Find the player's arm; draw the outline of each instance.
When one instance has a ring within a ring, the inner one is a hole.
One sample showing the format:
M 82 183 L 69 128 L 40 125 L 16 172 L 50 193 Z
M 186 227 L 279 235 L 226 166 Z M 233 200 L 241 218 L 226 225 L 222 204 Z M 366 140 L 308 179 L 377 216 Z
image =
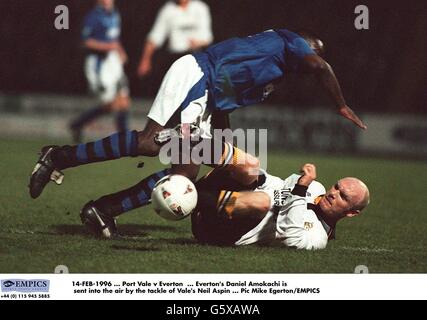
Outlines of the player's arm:
M 147 40 L 145 44 L 138 68 L 138 75 L 140 76 L 144 76 L 148 74 L 151 70 L 152 66 L 151 61 L 152 61 L 152 57 L 157 47 L 155 43 L 149 40 Z
M 111 42 L 105 42 L 97 40 L 92 38 L 89 38 L 83 42 L 84 47 L 87 49 L 95 51 L 106 52 L 113 50 L 118 50 L 120 47 L 120 43 L 115 41 Z
M 170 33 L 169 27 L 168 6 L 164 5 L 159 12 L 154 23 L 153 27 L 148 35 L 146 40 L 144 46 L 137 72 L 140 77 L 145 76 L 151 72 L 152 66 L 152 57 L 157 48 L 161 47 L 164 42 L 168 36 L 169 31 Z
M 338 81 L 331 66 L 323 59 L 317 55 L 313 54 L 311 55 L 307 55 L 303 57 L 302 68 L 303 72 L 315 74 L 318 80 L 323 87 L 327 92 L 333 101 L 336 107 L 339 114 L 348 119 L 354 123 L 362 129 L 366 129 L 367 127 L 353 111 L 351 108 L 347 106 L 344 98 Z
M 128 56 L 126 52 L 121 43 L 122 42 L 118 42 L 118 46 L 117 50 L 119 54 L 121 60 L 124 65 L 128 60 Z
M 317 174 L 315 165 L 310 163 L 305 163 L 300 170 L 302 174 L 297 183 L 297 184 L 292 192 L 294 194 L 298 194 L 298 192 L 296 189 L 299 185 L 303 188 L 307 189 L 308 187 L 311 183 L 313 181 L 317 178 Z M 305 196 L 305 193 L 302 195 Z
M 304 215 L 307 209 L 307 205 L 306 194 L 308 186 L 316 179 L 317 175 L 315 165 L 311 164 L 304 164 L 301 170 L 302 174 L 288 198 L 287 197 L 285 205 L 279 214 L 277 220 L 277 231 L 285 245 L 299 249 L 313 250 L 326 248 L 327 242 L 327 238 L 321 233 L 316 232 L 315 228 L 310 228 L 306 229 L 304 225 L 305 224 Z

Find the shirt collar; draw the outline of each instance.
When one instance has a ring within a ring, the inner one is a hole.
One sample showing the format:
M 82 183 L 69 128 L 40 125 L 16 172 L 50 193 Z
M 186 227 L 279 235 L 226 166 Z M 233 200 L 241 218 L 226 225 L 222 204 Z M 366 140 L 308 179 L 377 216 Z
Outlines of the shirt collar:
M 320 207 L 316 204 L 317 205 L 309 203 L 307 205 L 307 209 L 314 211 L 314 212 L 321 223 L 326 232 L 328 236 L 328 240 L 332 240 L 336 238 L 335 237 L 336 225 L 331 226 L 326 223 L 322 216 L 323 216 L 323 213 Z
M 98 11 L 103 13 L 106 14 L 110 15 L 115 13 L 115 8 L 113 7 L 114 8 L 110 11 L 109 11 L 105 9 L 100 5 L 97 5 L 96 7 L 96 11 L 97 9 Z

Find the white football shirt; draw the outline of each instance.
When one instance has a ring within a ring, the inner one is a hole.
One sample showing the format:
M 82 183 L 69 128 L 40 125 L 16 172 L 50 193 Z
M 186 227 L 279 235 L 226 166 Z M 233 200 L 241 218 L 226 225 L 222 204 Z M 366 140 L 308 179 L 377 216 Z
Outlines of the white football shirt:
M 299 179 L 300 175 L 294 174 L 283 180 L 280 178 L 265 173 L 266 177 L 265 183 L 253 191 L 266 192 L 270 197 L 271 208 L 262 221 L 254 228 L 241 237 L 235 244 L 238 245 L 246 245 L 256 243 L 268 243 L 274 241 L 278 241 L 290 247 L 309 250 L 322 249 L 326 247 L 328 239 L 328 235 L 326 230 L 314 211 L 307 207 L 308 202 L 313 204 L 316 198 L 325 194 L 326 190 L 321 183 L 314 181 L 310 184 L 305 197 L 290 194 Z M 283 202 L 281 206 L 275 206 L 275 198 L 278 199 L 278 194 L 281 194 Z
M 201 1 L 197 0 L 191 0 L 186 8 L 183 9 L 173 1 L 168 1 L 160 10 L 157 16 L 153 27 L 148 36 L 148 40 L 152 42 L 158 47 L 162 46 L 166 39 L 169 38 L 168 48 L 171 53 L 182 53 L 191 51 L 190 44 L 190 40 L 201 41 L 211 43 L 213 39 L 211 27 L 211 17 L 209 7 Z

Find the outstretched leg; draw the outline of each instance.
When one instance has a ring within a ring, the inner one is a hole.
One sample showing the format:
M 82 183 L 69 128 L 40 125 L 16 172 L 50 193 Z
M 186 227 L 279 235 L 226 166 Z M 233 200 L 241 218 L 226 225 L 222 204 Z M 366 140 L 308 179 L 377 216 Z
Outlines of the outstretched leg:
M 154 135 L 164 128 L 152 120 L 149 120 L 144 130 L 140 132 L 132 131 L 119 132 L 100 140 L 79 145 L 51 146 L 43 147 L 41 151 L 41 155 L 32 173 L 29 186 L 31 198 L 36 198 L 41 194 L 44 188 L 51 179 L 52 174 L 57 173 L 65 169 L 82 165 L 99 162 L 117 159 L 124 157 L 149 156 L 156 156 L 161 148 L 154 142 Z
M 81 212 L 81 220 L 95 235 L 110 238 L 117 233 L 115 218 L 116 217 L 128 211 L 144 206 L 150 202 L 151 194 L 156 182 L 168 174 L 180 174 L 185 176 L 194 181 L 197 177 L 199 171 L 200 165 L 191 163 L 189 164 L 174 164 L 171 169 L 166 169 L 156 173 L 146 178 L 136 185 L 132 187 L 113 194 L 104 196 L 95 201 L 91 201 L 84 206 Z M 257 173 L 259 162 L 253 157 L 234 147 L 229 144 L 223 143 L 223 149 L 218 159 L 212 159 L 215 163 L 211 164 L 225 174 L 215 181 L 222 183 L 228 181 L 234 181 L 238 188 L 247 190 L 252 188 L 258 181 L 258 176 L 253 174 L 253 170 Z M 228 197 L 222 196 L 218 204 L 223 212 L 227 213 L 231 210 L 238 216 L 244 213 L 250 200 L 243 203 L 246 198 L 240 198 L 240 194 L 236 193 L 229 199 L 240 199 L 235 204 L 223 202 L 229 200 Z M 200 185 L 203 190 L 208 184 L 211 189 L 215 183 L 209 179 L 203 179 Z M 208 206 L 214 208 L 218 205 L 214 203 Z M 220 189 L 223 189 L 222 184 Z
M 162 178 L 170 173 L 170 169 L 164 169 L 147 177 L 135 185 L 127 189 L 111 194 L 102 197 L 94 201 L 90 201 L 82 208 L 80 215 L 82 221 L 94 235 L 109 238 L 114 237 L 117 233 L 115 218 L 116 217 L 126 212 L 146 205 L 150 203 L 151 193 L 156 183 Z

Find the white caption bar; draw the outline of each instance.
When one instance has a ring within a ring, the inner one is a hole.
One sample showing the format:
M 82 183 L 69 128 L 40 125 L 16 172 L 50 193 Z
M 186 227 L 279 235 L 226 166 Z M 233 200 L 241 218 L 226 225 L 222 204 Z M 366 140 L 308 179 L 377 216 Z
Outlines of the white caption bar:
M 427 275 L 422 274 L 274 274 L 0 274 L 1 286 L 0 300 L 5 299 L 42 299 L 71 300 L 76 299 L 93 300 L 118 300 L 122 299 L 131 300 L 284 300 L 309 299 L 426 299 Z

